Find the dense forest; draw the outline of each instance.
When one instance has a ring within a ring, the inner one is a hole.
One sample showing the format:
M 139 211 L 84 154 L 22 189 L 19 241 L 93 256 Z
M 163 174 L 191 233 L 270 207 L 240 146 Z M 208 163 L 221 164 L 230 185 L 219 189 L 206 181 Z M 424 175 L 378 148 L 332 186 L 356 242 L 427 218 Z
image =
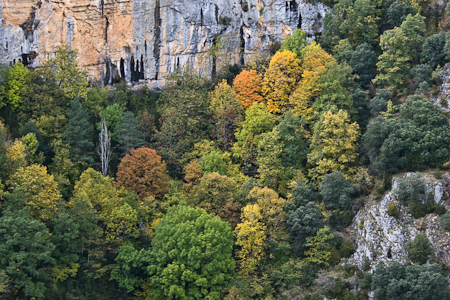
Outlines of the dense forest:
M 450 166 L 450 128 L 447 114 L 429 99 L 439 93 L 446 62 L 450 62 L 450 5 L 443 9 L 425 0 L 334 0 L 324 21 L 324 33 L 313 42 L 299 29 L 281 43 L 274 40 L 267 52 L 258 53 L 245 65 L 233 65 L 223 59 L 215 75 L 207 78 L 198 75 L 193 67 L 182 67 L 167 78 L 163 92 L 150 91 L 147 87 L 133 89 L 125 82 L 103 88 L 87 81 L 87 74 L 77 66 L 77 51 L 62 43 L 56 56 L 37 69 L 28 69 L 20 62 L 0 68 L 0 299 L 311 299 L 380 299 L 450 299 L 448 284 L 449 267 L 435 259 L 429 239 L 422 233 L 407 245 L 409 261 L 406 265 L 394 262 L 371 269 L 368 261 L 361 269 L 344 261 L 355 252 L 353 237 L 346 230 L 369 194 L 380 198 L 391 186 L 394 173 L 430 170 L 443 173 Z M 389 204 L 389 215 L 396 217 L 402 204 L 415 219 L 433 213 L 441 217 L 442 230 L 450 230 L 450 219 L 445 206 L 423 201 L 425 180 L 418 174 L 399 180 L 396 191 L 399 202 Z M 217 57 L 227 45 L 224 37 L 209 54 Z M 328 274 L 328 284 L 318 282 L 318 274 Z M 441 107 L 448 107 L 445 99 L 440 100 Z

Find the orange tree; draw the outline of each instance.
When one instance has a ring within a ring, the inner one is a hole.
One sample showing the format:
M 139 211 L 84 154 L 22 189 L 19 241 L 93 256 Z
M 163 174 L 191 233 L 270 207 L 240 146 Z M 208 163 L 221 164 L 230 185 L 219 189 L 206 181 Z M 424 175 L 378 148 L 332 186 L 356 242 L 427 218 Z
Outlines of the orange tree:
M 124 157 L 119 165 L 116 179 L 118 185 L 128 190 L 138 193 L 140 197 L 144 197 L 151 195 L 157 198 L 162 198 L 169 188 L 169 177 L 167 173 L 165 162 L 161 160 L 161 156 L 158 155 L 155 150 L 145 147 L 137 149 L 132 149 L 129 154 Z
M 246 109 L 250 107 L 255 102 L 260 102 L 264 99 L 261 95 L 262 89 L 262 80 L 259 74 L 254 70 L 246 71 L 248 70 L 243 70 L 240 74 L 236 76 L 233 82 L 233 88 L 236 92 L 237 96 L 240 101 L 241 105 Z

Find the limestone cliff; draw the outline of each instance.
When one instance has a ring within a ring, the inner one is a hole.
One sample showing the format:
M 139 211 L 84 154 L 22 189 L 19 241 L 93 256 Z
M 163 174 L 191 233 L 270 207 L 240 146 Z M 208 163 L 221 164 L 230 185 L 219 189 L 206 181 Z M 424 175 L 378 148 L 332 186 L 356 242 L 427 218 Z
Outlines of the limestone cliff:
M 410 214 L 406 213 L 406 206 L 398 202 L 394 192 L 397 185 L 395 180 L 391 191 L 387 193 L 381 201 L 371 202 L 367 203 L 363 209 L 361 209 L 355 217 L 352 226 L 356 240 L 356 251 L 347 262 L 356 265 L 361 268 L 367 257 L 371 263 L 371 269 L 375 268 L 378 263 L 382 261 L 388 263 L 394 260 L 404 264 L 409 261 L 406 249 L 407 242 L 415 238 L 417 234 L 423 231 L 429 239 L 435 251 L 436 260 L 450 266 L 450 233 L 440 228 L 439 223 L 440 217 L 435 214 L 429 214 L 422 218 L 418 219 L 414 219 Z M 440 180 L 435 179 L 432 175 L 429 174 L 424 176 L 427 183 L 427 201 L 434 201 L 445 206 L 448 212 L 450 207 L 448 201 L 450 190 L 450 176 L 446 175 Z M 396 201 L 398 205 L 400 212 L 399 216 L 395 218 L 388 215 L 387 210 L 388 206 L 391 201 Z M 387 257 L 389 248 L 391 249 L 391 257 Z
M 290 1 L 282 0 L 0 0 L 0 63 L 13 63 L 19 60 L 36 68 L 43 60 L 55 55 L 56 46 L 65 41 L 72 47 L 79 50 L 79 65 L 88 70 L 91 80 L 109 84 L 122 77 L 129 82 L 144 80 L 150 83 L 158 84 L 167 75 L 178 67 L 189 65 L 195 68 L 204 75 L 210 75 L 217 63 L 207 53 L 220 35 L 229 37 L 229 48 L 227 52 L 232 62 L 245 63 L 253 53 L 265 49 L 275 41 L 280 41 L 297 28 L 303 29 L 311 39 L 322 31 L 322 20 L 328 8 L 320 2 L 310 3 L 303 0 Z

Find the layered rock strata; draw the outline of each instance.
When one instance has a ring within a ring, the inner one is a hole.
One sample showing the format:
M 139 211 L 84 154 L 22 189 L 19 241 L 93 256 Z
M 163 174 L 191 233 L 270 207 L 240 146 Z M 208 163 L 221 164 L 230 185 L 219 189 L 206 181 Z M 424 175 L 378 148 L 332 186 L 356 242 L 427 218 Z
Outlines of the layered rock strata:
M 123 77 L 129 82 L 146 81 L 160 84 L 165 77 L 179 67 L 189 66 L 196 69 L 202 74 L 211 75 L 225 59 L 232 63 L 244 64 L 255 53 L 266 50 L 274 41 L 281 41 L 297 28 L 303 29 L 311 39 L 322 31 L 322 21 L 328 9 L 321 2 L 311 3 L 300 0 L 295 1 L 277 0 L 0 0 L 0 63 L 13 63 L 19 61 L 36 68 L 46 59 L 55 55 L 56 47 L 64 42 L 79 50 L 79 65 L 88 70 L 91 81 L 98 81 L 102 84 L 111 84 Z M 215 51 L 217 58 L 209 50 L 215 45 L 223 51 Z

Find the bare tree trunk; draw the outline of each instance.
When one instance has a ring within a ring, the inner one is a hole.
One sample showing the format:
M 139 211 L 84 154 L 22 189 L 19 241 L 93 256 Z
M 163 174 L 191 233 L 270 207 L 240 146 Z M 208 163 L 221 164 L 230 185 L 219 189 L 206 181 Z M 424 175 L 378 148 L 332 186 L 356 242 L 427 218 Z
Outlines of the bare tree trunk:
M 107 176 L 109 167 L 109 161 L 110 163 L 112 157 L 111 144 L 111 139 L 107 129 L 105 117 L 102 117 L 101 122 L 101 131 L 99 135 L 99 145 L 97 151 L 98 155 L 100 156 L 101 162 L 101 167 L 103 176 Z

